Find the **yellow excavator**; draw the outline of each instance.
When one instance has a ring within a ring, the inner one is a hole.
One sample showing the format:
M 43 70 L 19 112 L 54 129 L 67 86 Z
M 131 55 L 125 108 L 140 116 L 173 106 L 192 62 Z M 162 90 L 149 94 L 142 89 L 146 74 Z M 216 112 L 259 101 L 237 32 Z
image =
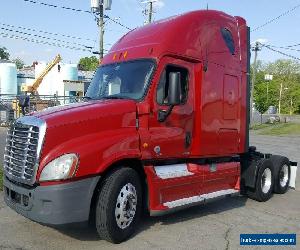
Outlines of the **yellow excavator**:
M 21 91 L 24 92 L 28 92 L 34 94 L 36 93 L 45 76 L 50 72 L 53 67 L 61 61 L 62 57 L 58 54 L 53 61 L 48 64 L 47 66 L 37 78 L 36 78 L 31 86 L 25 85 L 21 86 Z
M 61 61 L 62 57 L 58 54 L 54 59 L 53 61 L 49 63 L 46 67 L 34 81 L 32 85 L 23 85 L 21 86 L 21 90 L 24 94 L 20 98 L 13 101 L 12 106 L 13 104 L 13 108 L 17 113 L 17 117 L 19 117 L 22 109 L 23 116 L 24 114 L 33 110 L 34 110 L 38 111 L 48 107 L 57 105 L 56 101 L 50 100 L 43 100 L 39 97 L 38 93 L 38 89 L 44 78 L 51 70 L 56 65 Z M 23 103 L 25 99 L 26 101 L 26 97 L 29 93 L 30 94 L 30 98 L 28 95 L 28 104 Z

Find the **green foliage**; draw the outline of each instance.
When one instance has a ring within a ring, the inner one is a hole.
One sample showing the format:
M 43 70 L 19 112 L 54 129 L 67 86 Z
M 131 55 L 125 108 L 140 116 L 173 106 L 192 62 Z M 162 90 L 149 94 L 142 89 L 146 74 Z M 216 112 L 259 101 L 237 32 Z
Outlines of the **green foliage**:
M 92 56 L 90 57 L 85 57 L 80 59 L 79 64 L 79 68 L 80 70 L 89 71 L 95 71 L 99 64 L 99 61 L 96 56 Z
M 260 62 L 258 64 L 258 69 L 255 86 L 254 96 L 254 100 L 257 110 L 262 113 L 266 112 L 269 106 L 276 106 L 278 110 L 281 84 L 282 84 L 281 112 L 286 114 L 300 113 L 300 63 L 292 60 L 285 60 L 281 59 L 276 61 L 272 63 L 264 64 Z M 265 74 L 273 74 L 273 80 L 269 82 L 265 81 L 264 78 Z M 267 86 L 269 90 L 267 95 Z
M 10 54 L 8 53 L 6 48 L 4 47 L 0 47 L 0 59 L 7 60 L 9 60 Z
M 16 65 L 17 69 L 22 69 L 23 68 L 25 64 L 23 60 L 19 58 L 15 58 L 17 59 L 13 59 L 12 62 L 14 62 Z

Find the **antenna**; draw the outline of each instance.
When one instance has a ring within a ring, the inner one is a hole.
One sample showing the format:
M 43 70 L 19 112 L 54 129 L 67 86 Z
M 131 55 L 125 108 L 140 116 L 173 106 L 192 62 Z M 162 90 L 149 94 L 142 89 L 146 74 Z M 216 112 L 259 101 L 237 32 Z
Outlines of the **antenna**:
M 206 8 L 208 11 L 208 2 L 207 4 L 207 8 Z

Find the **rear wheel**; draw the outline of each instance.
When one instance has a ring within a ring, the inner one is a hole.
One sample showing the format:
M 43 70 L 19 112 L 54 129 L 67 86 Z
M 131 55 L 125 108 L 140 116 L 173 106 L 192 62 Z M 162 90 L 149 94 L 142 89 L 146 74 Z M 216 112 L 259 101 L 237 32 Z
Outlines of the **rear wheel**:
M 270 160 L 271 160 L 274 166 L 274 176 L 275 174 L 274 183 L 274 192 L 279 194 L 283 194 L 287 192 L 289 186 L 290 176 L 290 165 L 289 161 L 286 157 L 274 155 L 275 156 L 271 156 Z
M 254 190 L 250 190 L 248 191 L 248 195 L 249 197 L 258 201 L 266 201 L 270 199 L 272 195 L 273 187 L 274 183 L 273 168 L 272 162 L 269 160 L 263 159 L 260 164 L 257 176 L 255 189 Z
M 141 212 L 142 197 L 141 186 L 137 172 L 130 168 L 122 168 L 117 170 L 107 177 L 99 193 L 96 210 L 96 228 L 101 238 L 114 243 L 119 243 L 127 239 L 132 235 L 134 231 Z

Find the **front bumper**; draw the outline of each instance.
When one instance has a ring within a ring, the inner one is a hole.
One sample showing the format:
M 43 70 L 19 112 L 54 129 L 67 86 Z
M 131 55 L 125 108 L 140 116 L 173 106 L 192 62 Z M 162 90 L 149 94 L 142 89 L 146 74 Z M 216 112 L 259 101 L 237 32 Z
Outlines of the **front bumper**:
M 89 220 L 90 206 L 94 190 L 100 177 L 93 177 L 78 181 L 63 184 L 47 186 L 39 186 L 31 188 L 26 188 L 15 184 L 9 180 L 4 175 L 4 200 L 8 206 L 20 214 L 34 221 L 41 223 L 53 225 L 58 225 L 79 222 L 83 222 Z

